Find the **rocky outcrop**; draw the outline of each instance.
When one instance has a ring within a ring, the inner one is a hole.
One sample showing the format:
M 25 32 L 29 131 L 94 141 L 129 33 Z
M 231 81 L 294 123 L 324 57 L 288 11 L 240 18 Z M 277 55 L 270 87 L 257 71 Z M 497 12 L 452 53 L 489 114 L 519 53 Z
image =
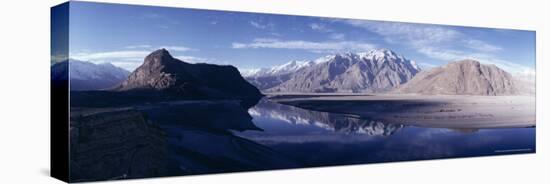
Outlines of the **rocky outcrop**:
M 481 64 L 477 61 L 473 60 L 463 60 L 459 61 L 453 62 L 443 66 L 434 68 L 430 70 L 421 72 L 414 77 L 414 78 L 396 91 L 400 93 L 410 93 L 430 95 L 438 94 L 445 95 L 487 95 L 491 96 L 502 95 L 514 95 L 519 94 L 518 88 L 514 79 L 510 74 L 494 65 L 487 65 Z
M 128 78 L 119 86 L 114 91 L 125 92 L 139 91 L 160 92 L 175 96 L 198 99 L 221 98 L 228 98 L 232 99 L 245 98 L 260 98 L 262 95 L 259 90 L 242 78 L 238 70 L 232 66 L 225 66 L 209 64 L 192 64 L 173 58 L 166 49 L 160 49 L 148 55 L 145 59 L 143 64 L 130 74 Z

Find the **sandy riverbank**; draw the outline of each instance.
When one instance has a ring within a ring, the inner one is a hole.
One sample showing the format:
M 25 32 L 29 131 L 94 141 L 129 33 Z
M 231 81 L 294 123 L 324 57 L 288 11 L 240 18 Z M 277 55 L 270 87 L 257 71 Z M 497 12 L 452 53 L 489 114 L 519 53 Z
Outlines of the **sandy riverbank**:
M 311 110 L 345 114 L 360 118 L 379 120 L 388 123 L 392 123 L 425 127 L 453 128 L 462 129 L 526 127 L 535 127 L 535 96 L 476 96 L 442 95 L 427 96 L 421 95 L 326 95 L 319 94 L 315 95 L 310 94 L 306 95 L 295 94 L 291 95 L 277 95 L 271 94 L 270 99 L 276 102 Z

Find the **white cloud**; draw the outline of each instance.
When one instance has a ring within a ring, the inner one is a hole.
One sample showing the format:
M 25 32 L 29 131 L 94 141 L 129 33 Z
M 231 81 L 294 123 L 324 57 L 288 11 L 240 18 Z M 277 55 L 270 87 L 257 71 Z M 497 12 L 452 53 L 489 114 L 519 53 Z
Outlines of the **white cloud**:
M 139 45 L 132 45 L 126 46 L 123 48 L 128 49 L 135 49 L 148 50 L 153 51 L 154 48 L 159 49 L 164 48 L 170 51 L 179 51 L 183 52 L 188 51 L 196 51 L 197 49 L 181 46 L 163 46 L 155 47 L 151 45 L 146 44 L 143 44 Z
M 53 64 L 59 62 L 63 62 L 61 61 L 67 60 L 68 57 L 67 54 L 55 54 L 50 56 L 51 62 Z
M 446 61 L 455 61 L 465 59 L 473 59 L 485 64 L 493 64 L 504 70 L 509 72 L 513 74 L 527 71 L 530 72 L 534 72 L 533 68 L 529 67 L 519 64 L 506 60 L 500 59 L 494 55 L 481 53 L 469 53 L 457 50 L 443 49 L 431 48 L 427 47 L 419 50 L 420 53 L 424 54 L 429 57 Z
M 265 24 L 255 21 L 249 21 L 250 25 L 251 25 L 256 28 L 261 29 L 271 29 L 275 26 L 274 25 L 273 23 L 269 23 Z
M 116 61 L 114 62 L 109 62 L 113 65 L 124 69 L 131 72 L 141 65 L 142 63 L 143 62 L 129 61 Z
M 164 48 L 173 54 L 177 52 L 196 51 L 197 49 L 181 46 L 165 46 L 157 47 L 149 45 L 130 45 L 123 48 L 123 50 L 100 52 L 96 52 L 84 51 L 80 52 L 70 53 L 70 58 L 78 60 L 86 61 L 98 64 L 101 63 L 110 63 L 114 65 L 125 69 L 129 71 L 132 71 L 140 65 L 141 65 L 145 57 L 152 52 L 157 49 Z M 187 56 L 182 58 L 182 60 L 189 60 L 189 62 L 207 62 L 208 60 L 196 57 Z
M 193 49 L 188 47 L 178 46 L 162 46 L 158 48 L 164 48 L 168 50 L 169 51 L 179 51 L 183 52 L 188 51 L 195 51 L 198 49 Z
M 185 62 L 192 63 L 213 63 L 213 61 L 209 59 L 199 57 L 183 55 L 178 55 L 180 56 L 174 56 L 174 58 L 176 58 Z
M 457 31 L 439 26 L 431 25 L 423 25 L 402 23 L 384 22 L 377 22 L 358 20 L 345 20 L 345 22 L 353 26 L 360 27 L 376 33 L 386 37 L 386 41 L 393 43 L 396 42 L 400 42 L 414 46 L 417 46 L 431 44 L 435 44 L 453 40 L 459 37 L 462 34 Z
M 330 40 L 331 39 L 338 40 L 343 40 L 345 38 L 345 34 L 339 33 L 333 33 L 329 35 Z
M 114 60 L 119 59 L 139 58 L 143 59 L 146 55 L 150 53 L 150 51 L 145 51 L 141 50 L 139 51 L 112 51 L 106 52 L 84 53 L 74 53 L 70 55 L 70 57 L 78 60 L 89 61 L 105 61 L 108 59 Z
M 312 24 L 309 24 L 309 27 L 313 30 L 321 32 L 333 32 L 333 30 L 328 28 L 323 24 L 314 23 L 310 23 Z
M 255 49 L 262 48 L 285 49 L 299 49 L 308 50 L 314 52 L 325 52 L 348 51 L 362 51 L 369 50 L 375 48 L 375 45 L 368 43 L 363 42 L 347 41 L 336 41 L 320 42 L 316 42 L 300 40 L 282 40 L 267 38 L 256 38 L 250 43 L 233 43 L 232 48 L 238 49 L 251 48 Z
M 501 59 L 492 53 L 502 49 L 501 47 L 488 43 L 484 41 L 470 38 L 462 32 L 442 26 L 434 25 L 400 23 L 386 22 L 378 22 L 358 20 L 342 20 L 347 24 L 358 27 L 363 28 L 383 36 L 388 43 L 403 44 L 412 48 L 418 52 L 430 58 L 441 60 L 447 62 L 465 59 L 474 59 L 486 64 L 493 64 L 509 72 L 514 73 L 526 70 L 532 70 L 534 69 L 503 59 Z M 463 48 L 473 50 L 472 52 L 461 49 L 459 50 L 454 48 Z
M 367 29 L 380 35 L 385 36 L 385 40 L 390 43 L 399 43 L 408 45 L 414 48 L 421 49 L 427 47 L 442 46 L 446 45 L 461 46 L 479 51 L 490 52 L 501 50 L 501 47 L 496 46 L 480 40 L 469 38 L 461 32 L 441 26 L 435 25 L 414 24 L 406 23 L 382 22 L 378 22 L 358 20 L 343 20 L 350 25 Z
M 139 45 L 132 45 L 124 47 L 124 48 L 129 49 L 147 49 L 152 47 L 151 45 L 143 44 Z
M 467 47 L 476 50 L 486 52 L 492 52 L 497 51 L 502 49 L 503 48 L 493 45 L 492 45 L 482 41 L 473 39 L 469 39 L 462 41 L 465 43 L 465 47 Z

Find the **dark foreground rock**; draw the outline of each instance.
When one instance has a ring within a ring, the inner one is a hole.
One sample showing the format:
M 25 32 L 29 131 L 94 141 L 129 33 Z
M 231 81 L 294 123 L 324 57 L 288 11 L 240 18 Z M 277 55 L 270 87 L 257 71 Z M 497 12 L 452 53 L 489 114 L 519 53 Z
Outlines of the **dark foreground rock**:
M 71 171 L 70 175 L 71 181 L 87 181 L 162 176 L 170 172 L 171 167 L 168 161 L 167 152 L 168 154 L 166 135 L 162 130 L 148 122 L 140 112 L 129 109 L 73 109 L 71 114 L 70 129 L 70 161 Z

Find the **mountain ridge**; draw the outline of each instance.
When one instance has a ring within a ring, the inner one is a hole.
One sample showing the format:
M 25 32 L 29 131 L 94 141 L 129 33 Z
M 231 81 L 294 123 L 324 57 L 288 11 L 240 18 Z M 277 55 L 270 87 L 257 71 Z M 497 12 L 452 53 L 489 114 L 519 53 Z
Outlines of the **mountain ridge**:
M 397 87 L 411 79 L 420 69 L 415 62 L 405 58 L 388 49 L 375 49 L 362 53 L 350 53 L 352 52 L 334 54 L 322 57 L 315 60 L 315 65 L 297 71 L 285 81 L 280 84 L 265 90 L 268 92 L 346 92 L 354 93 L 365 92 L 378 92 L 387 91 Z
M 505 95 L 516 95 L 520 93 L 517 85 L 512 75 L 494 65 L 488 65 L 482 64 L 478 61 L 469 59 L 465 59 L 449 63 L 445 65 L 421 72 L 403 86 L 395 91 L 399 93 L 411 93 L 427 95 L 486 95 L 490 96 Z

